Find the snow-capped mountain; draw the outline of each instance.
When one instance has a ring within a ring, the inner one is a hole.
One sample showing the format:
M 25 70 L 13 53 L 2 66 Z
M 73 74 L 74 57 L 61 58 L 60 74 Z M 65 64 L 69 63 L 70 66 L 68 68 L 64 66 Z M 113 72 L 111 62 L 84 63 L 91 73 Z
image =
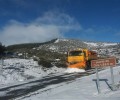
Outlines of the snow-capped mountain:
M 79 48 L 85 48 L 92 49 L 100 47 L 102 48 L 106 48 L 110 47 L 108 48 L 115 46 L 117 46 L 118 43 L 114 43 L 110 42 L 112 43 L 108 42 L 90 42 L 84 41 L 73 39 L 55 39 L 54 41 L 46 44 L 41 45 L 37 48 L 38 50 L 41 49 L 50 50 L 56 52 L 65 52 L 72 49 Z
M 14 52 L 15 51 L 20 53 L 24 51 L 28 53 L 29 53 L 29 51 L 33 53 L 34 52 L 38 52 L 38 55 L 40 50 L 41 50 L 49 52 L 50 50 L 50 52 L 54 52 L 64 54 L 68 51 L 73 49 L 82 48 L 88 48 L 88 49 L 96 51 L 99 55 L 110 56 L 117 56 L 117 58 L 120 58 L 120 43 L 100 42 L 92 42 L 84 41 L 73 39 L 55 39 L 44 43 L 40 43 L 22 44 L 15 46 L 17 45 L 10 46 L 7 48 L 12 48 Z
M 38 51 L 40 49 L 49 50 L 53 52 L 61 52 L 63 53 L 73 49 L 82 48 L 88 48 L 88 49 L 96 51 L 97 53 L 101 55 L 104 54 L 102 55 L 119 56 L 120 54 L 119 55 L 120 51 L 120 47 L 117 45 L 120 43 L 105 42 L 91 42 L 83 41 L 72 39 L 56 39 L 53 43 L 41 45 L 38 47 L 37 46 Z
M 87 44 L 82 41 L 78 40 L 70 39 L 54 39 L 56 40 L 52 43 L 42 45 L 38 46 L 40 47 L 36 49 L 43 49 L 52 51 L 57 52 L 67 52 L 69 50 L 77 48 L 87 48 Z

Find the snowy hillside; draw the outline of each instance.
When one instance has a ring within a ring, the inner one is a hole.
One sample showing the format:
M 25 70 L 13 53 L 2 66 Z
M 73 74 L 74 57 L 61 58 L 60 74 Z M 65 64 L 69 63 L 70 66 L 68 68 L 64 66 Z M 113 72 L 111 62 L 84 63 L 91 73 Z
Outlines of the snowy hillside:
M 102 42 L 83 42 L 88 45 L 88 49 L 89 49 L 93 50 L 97 52 L 98 56 L 103 57 L 109 57 L 113 56 L 119 59 L 120 59 L 120 44 L 118 43 Z
M 116 43 L 110 43 L 104 42 L 100 42 L 101 43 L 103 47 L 110 46 L 114 46 L 118 44 Z M 83 42 L 90 46 L 97 47 L 99 43 L 99 42 Z

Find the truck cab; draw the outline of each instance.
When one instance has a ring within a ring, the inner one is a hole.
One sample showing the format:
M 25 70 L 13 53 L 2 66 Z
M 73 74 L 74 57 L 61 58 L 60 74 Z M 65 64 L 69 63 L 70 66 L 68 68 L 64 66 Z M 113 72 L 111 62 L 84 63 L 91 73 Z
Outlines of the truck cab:
M 97 53 L 93 51 L 89 51 L 88 49 L 78 49 L 76 50 L 72 50 L 68 52 L 67 57 L 67 66 L 70 68 L 77 68 L 86 69 L 87 66 L 90 66 L 90 61 L 94 59 L 97 59 Z

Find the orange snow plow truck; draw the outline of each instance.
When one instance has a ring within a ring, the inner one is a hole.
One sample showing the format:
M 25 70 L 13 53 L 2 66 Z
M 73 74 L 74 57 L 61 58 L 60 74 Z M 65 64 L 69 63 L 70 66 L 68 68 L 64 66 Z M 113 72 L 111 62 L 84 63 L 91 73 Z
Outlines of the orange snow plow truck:
M 76 49 L 78 50 L 73 50 L 68 52 L 67 55 L 67 63 L 66 63 L 68 68 L 75 68 L 86 69 L 90 69 L 91 67 L 90 68 L 91 64 L 91 60 L 97 59 L 97 53 L 95 51 L 91 51 L 87 49 Z

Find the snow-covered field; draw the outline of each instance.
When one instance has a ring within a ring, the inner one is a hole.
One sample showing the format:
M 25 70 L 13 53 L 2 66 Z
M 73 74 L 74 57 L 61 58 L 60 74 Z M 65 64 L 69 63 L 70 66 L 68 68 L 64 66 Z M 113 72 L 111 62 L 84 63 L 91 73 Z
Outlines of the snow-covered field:
M 65 69 L 63 68 L 59 68 L 55 67 L 55 66 L 49 69 L 44 69 L 43 71 L 42 66 L 39 66 L 37 62 L 32 60 L 33 59 L 18 59 L 14 58 L 16 59 L 8 59 L 4 60 L 3 67 L 0 60 L 0 86 L 3 85 L 11 84 L 17 82 L 24 81 L 29 79 L 38 78 L 49 75 L 49 74 L 56 73 L 64 72 Z
M 113 68 L 114 74 L 114 79 L 117 89 L 116 91 L 112 91 L 111 88 L 111 78 L 110 69 L 108 68 L 105 70 L 99 72 L 100 82 L 100 86 L 101 92 L 99 95 L 98 93 L 96 81 L 96 74 L 95 74 L 88 76 L 81 77 L 71 81 L 58 83 L 59 84 L 51 84 L 43 88 L 31 93 L 26 95 L 27 96 L 22 96 L 18 98 L 15 99 L 18 100 L 120 100 L 120 66 L 117 66 Z M 54 67 L 50 69 L 46 69 L 46 71 L 42 69 L 42 66 L 39 66 L 36 62 L 31 59 L 8 59 L 4 60 L 4 66 L 0 65 L 0 88 L 1 86 L 0 96 L 7 95 L 7 92 L 9 95 L 9 91 L 12 91 L 18 88 L 22 88 L 22 84 L 20 87 L 14 87 L 4 91 L 5 90 L 2 90 L 3 87 L 14 86 L 15 84 L 19 84 L 24 83 L 23 85 L 24 85 L 23 88 L 31 88 L 29 87 L 35 84 L 38 84 L 38 82 L 34 83 L 28 82 L 25 84 L 25 82 L 29 80 L 30 79 L 32 79 L 32 81 L 37 80 L 40 78 L 42 79 L 43 76 L 47 76 L 49 77 L 53 75 L 52 73 L 55 73 L 54 76 L 56 75 L 58 76 L 59 74 L 64 76 L 63 74 L 67 73 L 76 72 L 84 72 L 84 70 L 70 69 L 60 68 Z M 41 84 L 43 84 L 49 81 L 52 81 L 53 79 L 51 80 L 46 80 L 42 83 L 41 81 Z M 70 77 L 65 77 L 68 78 Z M 32 84 L 27 84 L 30 83 Z

